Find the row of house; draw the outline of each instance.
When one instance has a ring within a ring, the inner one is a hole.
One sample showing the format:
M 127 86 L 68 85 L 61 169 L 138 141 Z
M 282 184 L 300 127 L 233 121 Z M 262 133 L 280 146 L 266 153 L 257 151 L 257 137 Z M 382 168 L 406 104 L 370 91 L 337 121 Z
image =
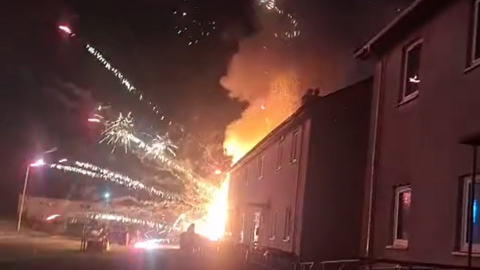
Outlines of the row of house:
M 364 257 L 454 265 L 480 265 L 480 234 L 480 217 L 477 205 L 480 195 L 480 181 L 472 185 L 472 175 L 477 181 L 477 147 L 480 143 L 480 104 L 480 53 L 480 0 L 417 0 L 354 54 L 359 61 L 368 60 L 376 63 L 373 77 L 323 97 L 312 95 L 305 97 L 302 107 L 264 139 L 231 168 L 229 200 L 230 209 L 228 231 L 240 242 L 259 245 L 295 253 L 305 261 L 323 261 Z

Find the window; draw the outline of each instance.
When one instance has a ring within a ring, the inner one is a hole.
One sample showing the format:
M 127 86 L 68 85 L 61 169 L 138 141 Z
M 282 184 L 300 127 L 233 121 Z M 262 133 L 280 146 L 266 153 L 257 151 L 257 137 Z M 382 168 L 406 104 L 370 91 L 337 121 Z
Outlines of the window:
M 472 37 L 471 54 L 471 58 L 470 60 L 472 64 L 480 61 L 480 22 L 479 18 L 480 6 L 480 0 L 475 0 L 474 5 L 474 14 L 472 32 Z
M 278 143 L 277 150 L 277 170 L 281 169 L 282 165 L 283 153 L 283 148 L 284 138 L 282 137 Z
M 480 199 L 480 183 L 478 177 L 475 182 L 475 191 L 472 208 L 473 206 L 472 219 L 473 223 L 472 238 L 473 246 L 476 251 L 480 251 L 480 221 L 478 209 L 478 203 Z M 465 180 L 463 192 L 463 196 L 462 226 L 462 247 L 460 248 L 467 249 L 468 247 L 468 237 L 467 230 L 468 226 L 469 204 L 469 196 L 471 189 L 472 185 L 471 178 Z
M 258 243 L 260 239 L 260 230 L 261 216 L 261 212 L 255 212 L 254 215 L 254 223 L 253 243 Z
M 245 214 L 242 214 L 242 225 L 240 235 L 240 242 L 243 243 L 244 241 L 245 228 L 246 218 Z
M 422 42 L 423 41 L 419 40 L 408 46 L 405 50 L 404 62 L 403 79 L 403 83 L 401 101 L 409 100 L 417 96 L 419 91 L 420 82 L 420 67 L 422 47 Z
M 408 236 L 409 219 L 409 215 L 411 204 L 411 186 L 403 186 L 395 189 L 394 217 L 393 240 L 394 246 L 408 246 L 408 242 L 409 234 Z
M 291 152 L 290 161 L 291 163 L 296 162 L 297 158 L 297 152 L 298 142 L 299 134 L 299 130 L 295 130 L 292 136 L 292 143 Z
M 258 159 L 258 179 L 262 179 L 263 178 L 264 170 L 264 160 L 265 156 L 260 156 Z
M 283 240 L 285 241 L 289 241 L 290 240 L 291 230 L 291 214 L 292 212 L 290 207 L 287 207 L 285 210 L 284 228 Z
M 275 210 L 272 214 L 271 221 L 270 238 L 270 240 L 274 240 L 276 235 L 276 225 L 277 221 L 278 211 Z

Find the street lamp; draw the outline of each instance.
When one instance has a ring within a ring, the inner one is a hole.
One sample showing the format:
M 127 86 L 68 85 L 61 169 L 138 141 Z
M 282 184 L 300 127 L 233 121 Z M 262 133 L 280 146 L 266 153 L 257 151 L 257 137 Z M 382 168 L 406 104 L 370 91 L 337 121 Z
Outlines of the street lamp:
M 105 199 L 111 198 L 110 197 L 110 193 L 108 192 L 107 191 L 104 195 Z
M 30 164 L 27 167 L 25 175 L 24 184 L 21 200 L 20 207 L 18 215 L 17 232 L 17 234 L 20 230 L 22 219 L 23 210 L 24 206 L 26 191 L 28 183 L 30 168 L 33 167 L 40 167 L 46 165 L 46 164 L 43 158 L 41 158 Z M 42 153 L 43 155 L 51 153 L 56 151 L 57 149 L 56 147 Z

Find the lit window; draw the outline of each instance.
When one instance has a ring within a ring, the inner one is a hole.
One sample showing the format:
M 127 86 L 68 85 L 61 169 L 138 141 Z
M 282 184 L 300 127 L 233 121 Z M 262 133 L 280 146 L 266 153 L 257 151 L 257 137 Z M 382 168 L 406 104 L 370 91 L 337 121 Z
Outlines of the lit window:
M 297 151 L 299 134 L 299 130 L 295 130 L 292 136 L 292 144 L 290 157 L 290 161 L 291 163 L 296 162 L 298 157 L 297 156 Z
M 260 239 L 260 231 L 261 217 L 261 213 L 259 212 L 255 212 L 254 215 L 254 228 L 253 239 L 253 243 L 258 244 Z
M 292 214 L 291 207 L 287 207 L 285 210 L 284 229 L 283 240 L 285 241 L 289 241 L 291 236 L 291 231 L 292 227 L 291 218 Z
M 277 170 L 281 169 L 282 165 L 283 153 L 283 143 L 284 141 L 283 137 L 282 137 L 279 142 L 277 148 Z
M 264 174 L 264 160 L 265 156 L 263 155 L 258 158 L 258 179 L 262 179 Z
M 480 183 L 478 177 L 475 183 L 475 192 L 473 200 L 473 204 L 472 219 L 473 223 L 472 232 L 472 238 L 473 246 L 476 251 L 480 251 L 480 222 L 478 209 L 478 205 L 480 198 Z M 469 195 L 471 191 L 471 178 L 465 180 L 463 192 L 462 230 L 462 249 L 467 249 L 468 247 L 469 238 L 467 232 L 468 225 L 469 205 Z
M 417 96 L 419 92 L 419 87 L 421 82 L 420 78 L 420 67 L 422 47 L 422 41 L 420 40 L 408 46 L 405 50 L 404 64 L 403 77 L 403 83 L 401 101 L 408 100 Z
M 270 240 L 274 240 L 276 235 L 276 227 L 277 221 L 278 211 L 275 210 L 272 214 L 271 219 L 271 223 L 270 236 Z
M 394 219 L 393 238 L 393 242 L 394 246 L 408 246 L 409 233 L 408 229 L 409 225 L 409 221 L 411 202 L 411 186 L 403 186 L 395 189 Z
M 480 0 L 475 0 L 474 3 L 474 14 L 472 31 L 472 38 L 471 53 L 470 60 L 472 64 L 480 61 L 480 16 L 479 18 L 480 12 Z

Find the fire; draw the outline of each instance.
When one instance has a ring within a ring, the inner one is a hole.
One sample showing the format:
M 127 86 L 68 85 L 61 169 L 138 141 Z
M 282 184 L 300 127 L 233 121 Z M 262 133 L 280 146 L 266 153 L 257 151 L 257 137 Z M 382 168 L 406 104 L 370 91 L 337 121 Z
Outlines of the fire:
M 300 95 L 298 81 L 293 74 L 289 73 L 279 74 L 271 83 L 269 90 L 263 97 L 259 97 L 254 100 L 250 100 L 250 106 L 245 110 L 240 119 L 230 124 L 227 128 L 224 146 L 228 154 L 233 157 L 233 162 L 237 161 L 249 151 L 269 133 L 293 113 L 299 105 Z
M 216 190 L 212 201 L 208 207 L 207 213 L 205 217 L 200 220 L 196 222 L 196 231 L 201 235 L 213 241 L 217 241 L 221 239 L 224 234 L 227 221 L 228 205 L 228 197 L 229 175 L 227 174 L 225 179 L 220 188 Z
M 250 105 L 240 119 L 228 126 L 226 132 L 226 138 L 224 145 L 229 155 L 233 156 L 233 162 L 237 161 L 241 158 L 276 127 L 293 113 L 298 106 L 300 95 L 298 87 L 298 82 L 291 73 L 286 73 L 278 76 L 271 83 L 271 87 L 264 97 L 249 101 Z M 196 231 L 201 235 L 213 241 L 217 241 L 221 239 L 225 233 L 228 214 L 228 198 L 229 176 L 228 173 L 220 188 L 214 192 L 212 202 L 208 205 L 206 216 L 201 219 L 196 221 Z

